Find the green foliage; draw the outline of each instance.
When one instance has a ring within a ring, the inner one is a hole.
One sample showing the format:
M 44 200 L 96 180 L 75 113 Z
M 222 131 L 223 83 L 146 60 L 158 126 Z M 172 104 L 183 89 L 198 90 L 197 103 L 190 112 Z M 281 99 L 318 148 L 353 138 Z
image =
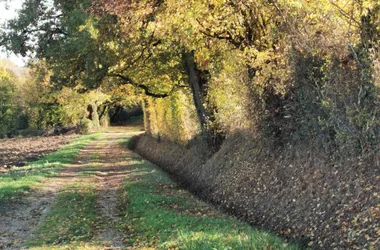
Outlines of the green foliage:
M 72 88 L 64 87 L 57 89 L 52 79 L 50 71 L 46 68 L 43 62 L 38 62 L 32 65 L 32 67 L 30 75 L 25 82 L 21 83 L 17 90 L 17 94 L 19 105 L 22 109 L 29 128 L 42 129 L 49 129 L 57 127 L 73 127 L 83 125 L 83 120 L 89 119 L 88 129 L 98 129 L 100 126 L 100 118 L 107 119 L 107 112 L 104 112 L 101 118 L 99 109 L 107 109 L 107 105 L 110 101 L 110 97 L 112 93 L 108 94 L 102 92 L 101 89 L 89 91 L 85 93 L 79 93 L 78 88 Z
M 79 124 L 90 115 L 85 110 L 90 106 L 96 110 L 140 103 L 142 93 L 151 96 L 144 101 L 145 123 L 146 130 L 160 139 L 167 139 L 185 144 L 200 134 L 211 133 L 216 137 L 242 130 L 254 131 L 257 136 L 265 137 L 271 145 L 301 144 L 306 142 L 313 148 L 350 155 L 373 149 L 379 143 L 379 33 L 379 4 L 375 0 L 357 1 L 270 1 L 202 1 L 112 1 L 104 0 L 96 1 L 82 0 L 68 3 L 58 0 L 52 8 L 46 1 L 28 0 L 18 18 L 9 22 L 8 29 L 3 32 L 3 45 L 17 53 L 35 53 L 40 62 L 44 62 L 54 91 L 49 90 L 42 106 L 37 105 L 33 112 L 34 122 L 45 121 L 41 126 Z M 196 76 L 190 74 L 185 55 L 193 55 Z M 99 101 L 91 102 L 90 91 L 97 88 Z M 194 77 L 198 77 L 200 90 L 196 94 L 193 87 Z M 99 127 L 95 111 L 92 127 Z M 71 109 L 71 103 L 81 108 Z
M 91 121 L 89 119 L 85 118 L 79 123 L 79 132 L 82 134 L 86 134 L 90 131 L 92 127 L 91 125 Z
M 220 68 L 211 79 L 210 83 L 208 96 L 210 104 L 215 107 L 216 124 L 212 124 L 215 128 L 227 133 L 232 133 L 241 130 L 249 128 L 250 124 L 249 117 L 250 96 L 250 91 L 247 76 L 247 71 L 244 64 L 238 54 L 228 53 L 224 53 L 223 63 Z
M 376 148 L 379 141 L 379 95 L 378 76 L 379 68 L 378 25 L 378 5 L 373 1 L 345 3 L 341 1 L 324 1 L 320 2 L 304 1 L 283 2 L 243 1 L 227 4 L 221 1 L 166 1 L 166 5 L 157 16 L 152 25 L 157 28 L 157 36 L 164 39 L 169 36 L 190 50 L 194 50 L 198 67 L 206 70 L 210 73 L 209 84 L 206 88 L 208 103 L 203 104 L 210 110 L 209 126 L 217 131 L 230 133 L 240 129 L 255 131 L 258 136 L 265 137 L 270 144 L 277 145 L 307 143 L 309 147 L 331 153 L 336 156 L 353 155 Z M 158 130 L 165 131 L 174 118 L 170 115 L 174 104 L 161 104 L 156 106 L 156 117 L 153 110 L 148 112 L 150 121 L 146 122 L 153 134 L 159 134 Z
M 151 98 L 146 98 L 143 105 L 144 111 L 145 130 L 160 140 L 167 140 L 174 141 L 180 144 L 185 144 L 197 136 L 200 129 L 197 121 L 196 112 L 192 104 L 187 91 L 178 91 L 169 98 L 155 100 Z
M 16 111 L 14 107 L 14 97 L 15 87 L 11 77 L 8 72 L 4 69 L 0 69 L 0 126 L 0 136 L 3 136 L 15 129 L 15 113 Z
M 19 99 L 20 92 L 20 86 L 23 82 L 22 83 L 22 78 L 16 76 L 12 69 L 13 65 L 6 65 L 6 62 L 0 62 L 0 138 L 13 135 L 18 129 L 25 129 L 28 124 L 27 118 L 23 109 L 22 108 L 22 104 Z

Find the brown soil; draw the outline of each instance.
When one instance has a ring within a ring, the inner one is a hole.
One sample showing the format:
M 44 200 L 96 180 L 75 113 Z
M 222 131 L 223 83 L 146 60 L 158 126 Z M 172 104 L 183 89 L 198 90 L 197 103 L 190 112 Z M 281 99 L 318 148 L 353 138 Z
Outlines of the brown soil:
M 66 144 L 78 136 L 72 135 L 67 135 L 63 136 L 39 137 L 25 138 L 0 139 L 0 173 L 5 172 L 12 166 L 23 166 L 27 163 L 31 161 L 39 159 L 45 155 L 55 151 L 61 147 L 62 145 Z

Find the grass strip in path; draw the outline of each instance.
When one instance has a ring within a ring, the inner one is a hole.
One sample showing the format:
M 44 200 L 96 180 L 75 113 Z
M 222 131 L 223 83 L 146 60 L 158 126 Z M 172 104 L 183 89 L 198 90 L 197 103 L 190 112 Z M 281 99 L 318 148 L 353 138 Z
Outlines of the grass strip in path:
M 100 137 L 100 133 L 96 134 L 93 134 L 80 137 L 70 144 L 64 146 L 59 150 L 41 159 L 31 163 L 24 167 L 16 167 L 11 169 L 8 173 L 0 175 L 0 201 L 10 200 L 18 198 L 23 193 L 36 186 L 39 182 L 43 181 L 47 177 L 56 174 L 61 170 L 64 165 L 73 162 L 79 151 L 92 141 Z
M 143 160 L 135 160 L 131 166 L 131 173 L 127 177 L 124 187 L 125 207 L 125 217 L 123 223 L 125 230 L 130 234 L 129 245 L 131 249 L 245 249 L 299 249 L 296 245 L 287 244 L 284 240 L 266 232 L 255 230 L 251 226 L 236 219 L 222 214 L 193 196 L 179 187 L 162 171 L 153 165 Z
M 89 182 L 82 182 L 78 183 L 74 183 L 65 187 L 57 197 L 50 210 L 45 220 L 34 234 L 32 239 L 28 242 L 28 246 L 32 249 L 54 249 L 81 248 L 82 242 L 87 242 L 93 237 L 95 225 L 98 219 L 95 208 L 97 196 L 94 185 Z
M 99 237 L 100 232 L 104 231 L 109 226 L 109 221 L 106 220 L 105 214 L 100 213 L 99 200 L 106 198 L 99 196 L 104 193 L 109 186 L 101 186 L 101 180 L 108 174 L 112 175 L 117 168 L 110 163 L 114 158 L 117 161 L 124 159 L 119 154 L 112 155 L 114 147 L 119 145 L 115 141 L 123 134 L 113 133 L 109 133 L 87 146 L 79 155 L 76 162 L 67 168 L 69 173 L 70 181 L 61 190 L 52 204 L 44 220 L 40 223 L 27 243 L 28 249 L 108 249 L 107 247 L 110 243 Z M 113 206 L 110 201 L 107 206 Z

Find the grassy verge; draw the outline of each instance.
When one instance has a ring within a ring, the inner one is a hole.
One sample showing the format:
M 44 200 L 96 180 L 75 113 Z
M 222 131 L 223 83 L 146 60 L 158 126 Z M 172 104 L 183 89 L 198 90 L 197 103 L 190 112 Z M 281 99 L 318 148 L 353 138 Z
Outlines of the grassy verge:
M 82 148 L 84 148 L 87 144 L 101 136 L 101 133 L 83 136 L 71 143 L 62 147 L 61 149 L 37 161 L 30 163 L 28 166 L 11 169 L 7 174 L 0 175 L 0 201 L 5 200 L 14 199 L 20 196 L 24 192 L 29 190 L 47 177 L 57 173 L 64 165 L 72 162 Z
M 269 233 L 256 230 L 247 224 L 217 212 L 176 186 L 167 175 L 152 165 L 143 161 L 136 161 L 131 174 L 127 176 L 124 188 L 126 203 L 126 214 L 123 224 L 130 237 L 129 245 L 134 248 L 182 249 L 298 249 L 297 246 L 288 244 L 283 240 Z
M 47 216 L 27 244 L 32 249 L 40 249 L 41 247 L 45 249 L 65 249 L 65 246 L 70 246 L 70 248 L 81 248 L 80 246 L 91 239 L 93 237 L 97 220 L 98 220 L 95 207 L 96 207 L 96 203 L 97 195 L 93 184 L 86 182 L 82 182 L 70 185 L 63 189 L 54 202 Z

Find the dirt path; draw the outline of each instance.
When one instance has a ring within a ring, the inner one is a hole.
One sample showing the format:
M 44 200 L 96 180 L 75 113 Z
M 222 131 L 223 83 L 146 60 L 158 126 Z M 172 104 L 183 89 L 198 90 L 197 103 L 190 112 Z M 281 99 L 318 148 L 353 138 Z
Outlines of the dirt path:
M 95 241 L 100 242 L 105 248 L 114 249 L 122 249 L 124 246 L 124 240 L 126 239 L 126 235 L 116 228 L 117 223 L 121 221 L 119 204 L 118 199 L 120 190 L 125 177 L 130 171 L 128 161 L 131 157 L 131 153 L 127 151 L 117 143 L 117 139 L 121 138 L 125 134 L 121 133 L 114 133 L 113 138 L 105 143 L 101 151 L 98 151 L 98 157 L 97 162 L 101 163 L 99 167 L 96 170 L 97 186 L 99 197 L 97 201 L 98 214 L 104 219 L 103 229 L 98 232 L 95 238 Z
M 0 205 L 0 249 L 22 249 L 27 239 L 33 236 L 33 232 L 44 219 L 50 207 L 60 190 L 68 184 L 85 181 L 90 181 L 96 183 L 96 188 L 99 194 L 99 198 L 97 201 L 97 210 L 100 216 L 105 221 L 101 231 L 97 232 L 96 241 L 101 242 L 105 249 L 117 249 L 122 247 L 125 236 L 113 227 L 113 223 L 120 220 L 117 202 L 118 193 L 118 189 L 122 183 L 125 176 L 128 172 L 128 162 L 122 162 L 128 159 L 129 153 L 118 144 L 117 140 L 126 135 L 125 133 L 118 133 L 119 129 L 115 129 L 85 147 L 78 156 L 75 163 L 68 166 L 58 175 L 50 178 L 40 185 L 40 187 L 29 194 L 21 202 L 14 204 Z

